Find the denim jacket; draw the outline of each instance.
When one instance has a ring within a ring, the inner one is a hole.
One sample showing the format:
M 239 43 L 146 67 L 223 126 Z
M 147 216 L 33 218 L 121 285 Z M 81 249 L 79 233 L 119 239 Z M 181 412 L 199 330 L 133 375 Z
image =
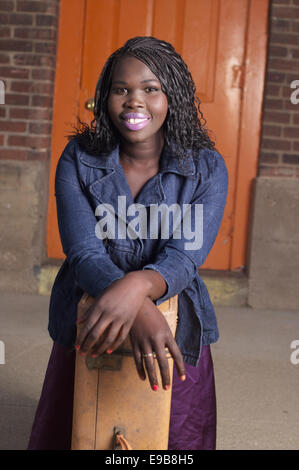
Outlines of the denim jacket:
M 178 321 L 176 339 L 182 353 L 184 361 L 195 367 L 198 363 L 202 346 L 218 341 L 218 331 L 216 317 L 206 286 L 198 273 L 198 268 L 203 264 L 215 241 L 223 215 L 227 195 L 228 175 L 224 160 L 218 152 L 207 149 L 202 149 L 196 157 L 190 155 L 182 162 L 172 157 L 170 150 L 164 150 L 160 158 L 158 173 L 146 182 L 134 201 L 120 161 L 118 147 L 108 155 L 93 156 L 85 151 L 75 137 L 66 146 L 57 165 L 55 183 L 58 223 L 63 250 L 66 256 L 52 287 L 49 310 L 49 332 L 52 339 L 66 346 L 73 346 L 76 334 L 77 305 L 84 291 L 95 297 L 113 282 L 131 271 L 149 269 L 159 272 L 167 283 L 166 293 L 154 302 L 157 306 L 178 293 Z M 119 207 L 119 196 L 123 196 L 126 219 L 123 226 L 127 227 L 130 221 L 128 208 L 143 207 L 143 211 L 150 211 L 151 206 L 176 204 L 178 208 L 189 207 L 190 228 L 195 226 L 195 206 L 202 208 L 200 229 L 202 238 L 196 249 L 185 249 L 190 238 L 180 226 L 180 236 L 174 236 L 177 225 L 171 224 L 170 235 L 161 237 L 161 217 L 159 221 L 159 237 L 145 237 L 131 225 L 131 236 L 101 239 L 96 232 L 100 218 L 97 214 L 98 207 L 114 209 L 117 220 L 124 219 Z

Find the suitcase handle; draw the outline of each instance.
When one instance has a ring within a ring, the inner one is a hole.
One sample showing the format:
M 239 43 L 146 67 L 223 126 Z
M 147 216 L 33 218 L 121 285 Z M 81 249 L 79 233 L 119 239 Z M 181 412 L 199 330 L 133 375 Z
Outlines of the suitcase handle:
M 114 439 L 114 450 L 133 450 L 131 446 L 124 436 L 125 432 L 126 431 L 122 428 L 119 428 L 115 427 L 114 430 L 113 441 Z

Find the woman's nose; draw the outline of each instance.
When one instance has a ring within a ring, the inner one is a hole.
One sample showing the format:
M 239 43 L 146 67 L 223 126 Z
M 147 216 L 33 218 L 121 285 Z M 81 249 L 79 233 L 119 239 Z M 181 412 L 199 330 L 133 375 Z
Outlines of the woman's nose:
M 139 93 L 129 93 L 126 98 L 124 105 L 125 106 L 126 106 L 129 108 L 142 108 L 145 106 L 144 101 L 141 97 Z

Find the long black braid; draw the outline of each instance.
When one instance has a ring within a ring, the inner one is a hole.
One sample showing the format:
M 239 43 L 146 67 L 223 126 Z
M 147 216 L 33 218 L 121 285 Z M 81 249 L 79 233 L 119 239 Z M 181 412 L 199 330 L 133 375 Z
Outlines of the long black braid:
M 79 138 L 85 149 L 91 154 L 110 153 L 119 143 L 119 135 L 112 123 L 109 116 L 107 106 L 114 67 L 118 60 L 125 56 L 133 56 L 144 63 L 160 81 L 162 90 L 168 98 L 168 111 L 164 126 L 165 145 L 172 151 L 175 158 L 184 159 L 188 150 L 195 155 L 203 148 L 215 149 L 215 145 L 209 136 L 206 127 L 206 122 L 200 109 L 200 101 L 196 95 L 196 88 L 190 72 L 186 64 L 170 43 L 149 36 L 132 38 L 110 56 L 106 62 L 97 83 L 94 98 L 95 105 L 94 110 L 94 118 L 89 125 L 83 122 L 77 117 L 80 126 L 75 128 L 75 132 L 67 136 L 69 140 L 75 137 Z

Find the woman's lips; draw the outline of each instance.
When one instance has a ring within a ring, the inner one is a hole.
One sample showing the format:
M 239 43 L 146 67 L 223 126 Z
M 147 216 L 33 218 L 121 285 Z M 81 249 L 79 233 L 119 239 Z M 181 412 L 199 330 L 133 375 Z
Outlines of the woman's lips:
M 129 130 L 133 131 L 137 131 L 142 129 L 149 123 L 150 119 L 149 115 L 145 115 L 140 113 L 128 113 L 122 115 L 121 118 L 123 120 L 124 124 Z

